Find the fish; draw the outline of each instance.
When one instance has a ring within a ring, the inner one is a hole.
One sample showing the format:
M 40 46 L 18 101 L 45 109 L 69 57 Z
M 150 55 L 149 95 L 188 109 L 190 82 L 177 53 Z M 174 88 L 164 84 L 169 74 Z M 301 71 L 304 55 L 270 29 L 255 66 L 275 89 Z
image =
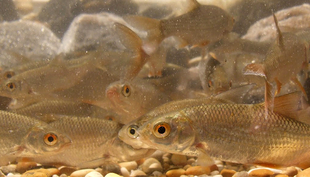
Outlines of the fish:
M 122 123 L 126 124 L 135 119 L 139 117 L 152 109 L 158 106 L 171 100 L 169 96 L 159 90 L 153 85 L 148 81 L 141 79 L 137 78 L 131 81 L 117 81 L 110 84 L 106 89 L 106 96 L 110 101 L 112 105 L 112 109 L 122 118 Z
M 156 114 L 151 118 L 146 118 L 143 116 L 129 126 L 125 125 L 124 127 L 129 134 L 133 137 L 135 141 L 126 140 L 126 142 L 135 147 L 156 149 L 171 153 L 194 156 L 198 157 L 197 163 L 207 165 L 212 164 L 212 159 L 245 164 L 257 164 L 276 167 L 291 166 L 297 166 L 301 168 L 306 168 L 310 166 L 309 155 L 310 129 L 310 125 L 298 121 L 285 115 L 287 109 L 294 106 L 280 106 L 286 103 L 285 95 L 281 97 L 281 102 L 277 101 L 273 112 L 268 112 L 268 120 L 265 119 L 265 112 L 264 103 L 256 104 L 238 104 L 226 102 L 222 100 L 215 100 L 211 102 L 207 99 L 203 100 L 189 100 L 182 102 L 187 105 L 175 110 L 174 105 L 178 106 L 178 104 L 168 104 L 165 109 L 170 110 L 163 114 Z M 120 138 L 124 141 L 121 133 L 126 130 L 121 130 L 119 134 Z M 138 123 L 137 127 L 132 126 Z M 191 104 L 196 102 L 201 104 Z
M 278 36 L 276 40 L 271 46 L 267 52 L 265 60 L 261 63 L 252 63 L 248 65 L 244 68 L 244 75 L 253 75 L 260 76 L 265 78 L 265 98 L 266 116 L 268 110 L 273 110 L 273 99 L 276 94 L 280 92 L 282 85 L 292 80 L 305 95 L 307 97 L 304 89 L 301 84 L 296 77 L 299 72 L 303 69 L 307 73 L 308 64 L 308 60 L 307 56 L 309 44 L 304 40 L 292 33 L 286 32 L 287 33 L 282 33 L 279 28 L 278 24 L 277 19 L 274 13 L 273 14 L 275 25 L 277 30 Z M 277 88 L 276 93 L 274 93 L 272 83 L 276 81 Z
M 138 150 L 137 151 L 131 147 L 126 145 L 122 145 L 123 142 L 117 140 L 117 134 L 122 125 L 116 122 L 108 120 L 88 117 L 79 117 L 67 116 L 49 123 L 50 128 L 56 128 L 64 132 L 72 141 L 71 145 L 63 151 L 50 155 L 45 155 L 35 159 L 34 160 L 38 163 L 46 165 L 63 165 L 72 167 L 83 168 L 88 168 L 97 167 L 107 162 L 116 162 L 123 159 L 126 159 L 125 154 L 118 153 L 122 156 L 118 158 L 118 154 L 113 150 L 118 149 L 122 150 L 123 146 L 125 151 L 136 151 L 137 155 L 142 156 L 138 154 L 140 153 L 145 155 L 149 152 L 153 152 L 153 150 L 149 151 L 144 149 Z M 127 154 L 130 159 L 134 159 L 135 152 Z
M 32 118 L 14 113 L 4 111 L 0 111 L 1 118 L 0 122 L 1 128 L 0 132 L 1 136 L 0 141 L 1 144 L 0 153 L 1 158 L 0 163 L 1 166 L 17 161 L 19 161 L 25 158 L 29 159 L 36 158 L 43 155 L 51 155 L 63 151 L 71 145 L 71 140 L 69 137 L 59 130 L 50 128 L 46 123 Z
M 149 54 L 154 52 L 163 39 L 172 36 L 177 38 L 180 48 L 190 45 L 193 46 L 205 46 L 210 43 L 221 39 L 224 35 L 228 33 L 232 30 L 234 23 L 234 18 L 224 10 L 216 6 L 210 5 L 203 5 L 199 4 L 196 0 L 191 0 L 191 5 L 188 12 L 179 16 L 167 19 L 160 20 L 139 16 L 124 16 L 125 21 L 131 25 L 136 28 L 147 32 L 147 38 L 143 45 L 144 50 Z

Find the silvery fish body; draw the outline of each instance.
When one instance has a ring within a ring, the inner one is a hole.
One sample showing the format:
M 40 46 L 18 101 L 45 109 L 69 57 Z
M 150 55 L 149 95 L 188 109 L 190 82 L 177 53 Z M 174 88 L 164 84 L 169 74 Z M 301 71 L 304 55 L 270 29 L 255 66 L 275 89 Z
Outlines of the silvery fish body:
M 310 126 L 275 112 L 269 112 L 266 118 L 263 104 L 257 104 L 253 105 L 247 104 L 217 103 L 215 102 L 210 104 L 206 102 L 199 105 L 189 105 L 179 110 L 168 112 L 144 121 L 142 126 L 137 127 L 133 132 L 129 127 L 126 131 L 132 133 L 136 140 L 141 142 L 140 146 L 144 148 L 154 148 L 172 153 L 201 156 L 202 154 L 206 154 L 211 157 L 221 160 L 246 164 L 257 164 L 283 166 L 298 166 L 304 168 L 309 166 L 310 148 Z

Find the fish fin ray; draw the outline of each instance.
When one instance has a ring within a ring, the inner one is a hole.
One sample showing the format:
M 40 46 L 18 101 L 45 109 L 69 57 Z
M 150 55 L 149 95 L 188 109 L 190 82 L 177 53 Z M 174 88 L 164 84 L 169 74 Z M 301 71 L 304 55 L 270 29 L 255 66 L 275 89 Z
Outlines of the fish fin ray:
M 304 88 L 297 78 L 295 77 L 294 76 L 291 80 L 294 82 L 303 94 L 305 99 L 308 101 L 308 97 L 306 92 Z
M 197 151 L 198 149 L 198 157 L 196 163 L 197 165 L 204 166 L 211 166 L 215 164 L 214 160 L 213 160 L 207 152 L 208 148 L 207 144 L 205 143 L 199 143 L 196 146 Z
M 274 13 L 272 13 L 274 20 L 278 35 L 278 43 L 279 47 L 283 50 L 285 50 L 284 46 L 283 37 L 282 33 L 278 25 L 278 21 Z
M 244 96 L 256 85 L 254 84 L 248 84 L 250 85 L 246 85 L 235 88 L 219 94 L 214 97 L 217 98 L 225 100 L 228 100 L 234 103 L 242 103 L 243 101 Z
M 114 23 L 116 32 L 118 35 L 122 44 L 128 49 L 133 52 L 136 53 L 140 52 L 142 44 L 142 41 L 138 35 L 126 26 L 122 24 L 118 23 Z
M 297 115 L 299 110 L 303 109 L 304 106 L 303 105 L 305 104 L 302 99 L 302 93 L 300 92 L 294 92 L 292 93 L 280 96 L 274 98 L 274 112 L 287 116 L 294 119 L 298 119 L 298 115 Z

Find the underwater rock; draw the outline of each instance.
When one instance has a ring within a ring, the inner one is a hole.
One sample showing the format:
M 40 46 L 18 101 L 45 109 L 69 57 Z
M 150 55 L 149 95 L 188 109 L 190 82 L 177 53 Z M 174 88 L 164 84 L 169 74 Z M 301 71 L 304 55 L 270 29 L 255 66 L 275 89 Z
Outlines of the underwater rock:
M 21 55 L 32 60 L 47 60 L 55 57 L 57 53 L 58 49 L 60 45 L 60 40 L 50 30 L 40 23 L 28 21 L 16 21 L 12 22 L 7 22 L 0 24 L 0 49 L 2 54 L 2 51 L 8 52 L 8 55 L 13 54 L 11 53 Z M 1 63 L 5 62 L 1 56 Z M 8 60 L 5 57 L 4 60 Z
M 138 9 L 136 4 L 130 1 L 126 0 L 65 0 L 67 1 L 59 0 L 50 0 L 42 9 L 38 16 L 39 20 L 48 24 L 53 32 L 60 38 L 62 38 L 72 21 L 75 17 L 82 13 L 94 13 L 107 12 L 116 14 L 120 15 L 135 14 Z
M 220 174 L 224 177 L 232 177 L 236 172 L 236 171 L 228 169 L 223 169 Z
M 185 170 L 183 169 L 172 169 L 174 170 L 170 170 L 166 172 L 166 176 L 169 177 L 178 177 L 185 174 Z
M 275 13 L 275 14 L 277 18 L 279 27 L 282 33 L 283 32 L 290 32 L 297 33 L 297 32 L 309 30 L 310 26 L 310 5 L 308 4 L 302 4 L 304 5 L 297 6 L 279 11 Z M 275 29 L 275 23 L 273 17 L 274 16 L 269 16 L 254 23 L 248 30 L 248 32 L 241 38 L 245 39 L 262 42 L 263 41 L 269 42 L 270 41 L 274 41 L 277 36 L 277 32 Z
M 114 23 L 116 22 L 120 23 L 125 24 L 125 21 L 120 17 L 112 14 L 106 13 L 101 13 L 99 14 L 82 14 L 78 16 L 74 19 L 66 33 L 64 35 L 60 49 L 60 51 L 64 53 L 68 53 L 76 51 L 83 52 L 94 50 L 103 45 L 108 47 L 112 49 L 125 49 L 119 40 L 119 38 L 114 29 Z
M 186 175 L 201 175 L 205 174 L 209 175 L 211 171 L 209 166 L 191 166 L 193 167 L 189 167 L 185 172 Z

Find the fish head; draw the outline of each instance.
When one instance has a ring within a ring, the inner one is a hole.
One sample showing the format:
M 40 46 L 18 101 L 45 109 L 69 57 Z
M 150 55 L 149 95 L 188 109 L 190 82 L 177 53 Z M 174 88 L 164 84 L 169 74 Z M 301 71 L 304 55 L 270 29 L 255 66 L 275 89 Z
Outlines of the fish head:
M 50 128 L 49 128 L 47 124 L 46 126 L 36 126 L 31 129 L 27 135 L 24 140 L 24 144 L 25 150 L 24 154 L 33 156 L 34 155 L 45 155 L 62 152 L 65 149 L 71 145 L 72 141 L 67 135 L 57 130 Z
M 172 153 L 181 153 L 185 150 L 191 148 L 194 143 L 196 138 L 194 128 L 192 127 L 192 123 L 190 119 L 183 114 L 178 112 L 174 112 L 166 115 L 154 118 L 144 123 L 137 131 L 137 139 L 147 146 Z
M 0 91 L 0 95 L 3 96 L 12 98 L 16 98 L 20 97 L 27 96 L 27 95 L 32 93 L 31 89 L 29 88 L 27 83 L 23 81 L 15 79 L 11 78 L 13 79 L 9 79 L 1 84 Z

